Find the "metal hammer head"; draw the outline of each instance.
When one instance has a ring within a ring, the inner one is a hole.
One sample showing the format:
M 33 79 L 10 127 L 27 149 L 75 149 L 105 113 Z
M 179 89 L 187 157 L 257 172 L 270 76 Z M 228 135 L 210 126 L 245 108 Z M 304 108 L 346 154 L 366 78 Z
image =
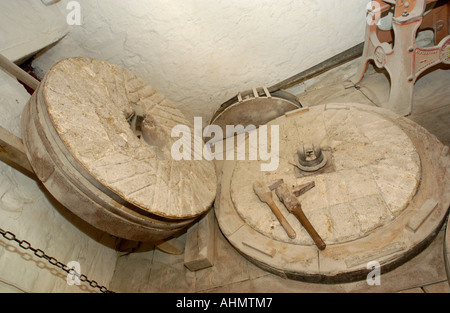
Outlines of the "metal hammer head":
M 297 186 L 293 187 L 295 188 L 290 188 L 293 194 L 297 197 L 298 197 L 314 187 L 315 187 L 315 182 L 313 181 L 308 183 Z M 281 185 L 284 184 L 284 180 L 283 179 L 279 179 L 267 187 L 272 191 L 276 189 Z
M 278 180 L 272 184 L 267 187 L 272 191 L 276 189 L 278 187 L 284 183 L 284 180 L 282 179 L 280 179 Z

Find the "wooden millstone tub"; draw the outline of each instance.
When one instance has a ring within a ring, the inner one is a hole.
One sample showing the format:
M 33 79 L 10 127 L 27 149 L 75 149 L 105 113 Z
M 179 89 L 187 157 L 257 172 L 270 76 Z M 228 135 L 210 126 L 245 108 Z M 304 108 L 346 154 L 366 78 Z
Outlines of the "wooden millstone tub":
M 222 233 L 237 251 L 263 269 L 286 278 L 314 283 L 341 283 L 367 279 L 377 265 L 381 274 L 390 271 L 407 261 L 425 249 L 440 231 L 447 215 L 450 201 L 450 161 L 449 150 L 434 136 L 418 125 L 385 109 L 367 105 L 347 103 L 310 106 L 272 120 L 267 124 L 269 128 L 279 127 L 279 143 L 270 147 L 279 147 L 279 166 L 275 171 L 261 172 L 261 164 L 269 162 L 262 159 L 251 161 L 247 151 L 244 160 L 232 160 L 223 162 L 219 190 L 215 207 L 215 213 Z M 269 206 L 256 195 L 253 186 L 255 182 L 260 182 L 268 188 L 282 178 L 292 191 L 302 185 L 314 183 L 314 188 L 298 196 L 304 214 L 326 244 L 326 249 L 320 249 L 296 216 L 290 212 L 277 196 L 276 192 L 272 191 L 275 204 L 295 232 L 295 238 L 290 237 Z M 327 161 L 323 167 L 317 169 L 313 163 L 310 170 L 305 171 L 298 152 L 310 146 L 321 149 Z
M 29 160 L 37 176 L 53 196 L 73 213 L 95 227 L 120 238 L 137 241 L 158 243 L 182 230 L 211 208 L 216 192 L 216 183 L 214 163 L 204 160 L 187 160 L 175 161 L 171 155 L 171 145 L 180 138 L 171 138 L 172 127 L 182 124 L 193 128 L 180 111 L 176 108 L 159 92 L 143 80 L 124 69 L 100 60 L 85 58 L 70 58 L 57 63 L 47 74 L 25 108 L 22 117 L 23 138 Z

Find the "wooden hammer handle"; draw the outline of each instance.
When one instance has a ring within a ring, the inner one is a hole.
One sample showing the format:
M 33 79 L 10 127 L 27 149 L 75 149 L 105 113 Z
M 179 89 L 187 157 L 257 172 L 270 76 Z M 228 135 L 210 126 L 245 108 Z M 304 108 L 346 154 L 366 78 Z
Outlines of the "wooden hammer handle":
M 325 242 L 324 242 L 320 236 L 309 221 L 302 209 L 299 200 L 295 196 L 289 189 L 287 185 L 283 183 L 278 187 L 276 189 L 276 193 L 281 202 L 285 205 L 288 210 L 295 215 L 302 225 L 306 230 L 320 250 L 324 250 L 326 246 Z
M 325 243 L 312 225 L 307 218 L 302 210 L 295 209 L 292 212 L 297 218 L 306 230 L 320 250 L 324 250 L 326 248 L 326 244 Z
M 272 200 L 270 200 L 266 202 L 269 206 L 274 214 L 276 216 L 280 223 L 283 227 L 290 238 L 294 239 L 296 236 L 296 234 L 294 230 L 276 205 L 274 201 Z
M 266 203 L 271 209 L 285 230 L 288 235 L 292 239 L 296 237 L 296 233 L 280 211 L 273 200 L 272 192 L 264 183 L 260 181 L 256 181 L 253 185 L 254 192 L 258 196 L 261 201 Z

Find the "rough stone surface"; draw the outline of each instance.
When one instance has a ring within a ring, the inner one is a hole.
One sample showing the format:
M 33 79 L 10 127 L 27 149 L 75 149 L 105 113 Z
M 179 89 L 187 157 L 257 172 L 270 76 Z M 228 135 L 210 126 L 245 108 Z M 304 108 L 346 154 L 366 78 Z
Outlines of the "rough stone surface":
M 375 229 L 392 220 L 404 210 L 416 192 L 421 176 L 420 160 L 415 148 L 408 136 L 396 125 L 376 114 L 354 109 L 333 109 L 322 106 L 310 107 L 310 111 L 296 117 L 284 118 L 280 123 L 280 165 L 276 171 L 265 173 L 258 170 L 260 163 L 250 160 L 237 162 L 232 179 L 231 196 L 235 207 L 241 217 L 256 230 L 272 238 L 290 243 L 309 244 L 313 241 L 294 216 L 287 211 L 282 203 L 275 201 L 297 233 L 295 240 L 289 238 L 267 205 L 259 200 L 252 190 L 253 181 L 262 180 L 268 185 L 282 177 L 288 185 L 299 185 L 315 180 L 315 187 L 299 198 L 303 209 L 326 243 L 340 243 L 366 236 Z M 299 177 L 295 176 L 294 155 L 298 146 L 310 143 L 319 144 L 333 156 L 330 160 L 335 171 Z
M 328 104 L 309 108 L 309 111 L 289 117 L 281 117 L 268 124 L 280 126 L 280 162 L 279 168 L 272 172 L 262 172 L 249 161 L 225 161 L 219 165 L 222 173 L 215 211 L 221 230 L 233 246 L 250 260 L 265 270 L 286 278 L 318 283 L 339 283 L 365 279 L 368 262 L 376 260 L 381 266 L 383 271 L 390 271 L 424 249 L 437 233 L 444 220 L 450 200 L 446 176 L 448 176 L 448 157 L 443 146 L 435 137 L 413 122 L 382 109 L 359 104 Z M 298 234 L 295 239 L 289 239 L 266 205 L 257 198 L 251 187 L 255 180 L 262 180 L 268 184 L 282 178 L 291 186 L 314 180 L 317 186 L 300 197 L 305 214 L 328 245 L 320 252 L 293 215 L 288 213 L 283 204 L 275 202 Z M 316 138 L 333 163 L 314 175 L 293 170 L 295 166 L 291 160 L 298 144 L 306 138 Z M 439 204 L 422 214 L 425 202 L 435 196 Z M 426 218 L 415 231 L 408 227 L 409 220 L 421 219 L 422 215 Z M 296 125 L 291 125 L 290 119 L 297 121 Z M 269 254 L 261 251 L 277 250 Z M 343 154 L 335 159 L 336 152 Z M 377 127 L 382 135 L 377 135 Z
M 194 135 L 194 128 L 185 118 L 179 110 L 172 106 L 164 96 L 151 86 L 128 71 L 104 61 L 86 58 L 70 58 L 57 63 L 44 79 L 41 92 L 47 107 L 51 121 L 68 150 L 94 178 L 127 201 L 156 215 L 174 218 L 189 218 L 197 216 L 209 209 L 215 197 L 216 189 L 215 171 L 213 163 L 204 159 L 194 161 L 195 148 L 198 142 L 202 145 L 201 139 Z M 170 135 L 176 125 L 184 125 L 190 129 L 190 160 L 175 160 L 171 153 L 173 144 L 180 139 Z M 126 119 L 134 114 L 143 116 L 142 135 L 137 134 Z

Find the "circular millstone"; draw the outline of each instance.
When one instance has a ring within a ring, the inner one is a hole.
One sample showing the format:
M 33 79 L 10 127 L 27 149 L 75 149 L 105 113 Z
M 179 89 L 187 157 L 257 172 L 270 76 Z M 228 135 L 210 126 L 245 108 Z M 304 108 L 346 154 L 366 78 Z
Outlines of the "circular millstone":
M 287 115 L 270 122 L 268 129 L 279 124 L 279 167 L 273 172 L 261 172 L 261 164 L 269 161 L 250 161 L 247 154 L 246 160 L 224 163 L 221 185 L 221 198 L 216 208 L 216 213 L 221 229 L 233 246 L 258 265 L 284 277 L 315 282 L 342 282 L 365 278 L 369 272 L 366 267 L 369 261 L 378 261 L 386 271 L 400 264 L 423 248 L 436 233 L 442 222 L 449 204 L 448 183 L 445 179 L 445 167 L 440 160 L 449 156 L 441 156 L 443 145 L 434 137 L 418 126 L 385 110 L 363 105 L 331 105 L 315 106 L 292 115 Z M 291 189 L 313 181 L 315 187 L 298 197 L 304 213 L 328 247 L 320 252 L 311 238 L 299 221 L 279 200 L 276 193 L 271 192 L 275 203 L 297 234 L 292 240 L 267 204 L 260 201 L 252 188 L 254 181 L 262 181 L 268 186 L 282 178 Z M 298 147 L 312 144 L 321 148 L 328 160 L 326 167 L 313 173 L 301 171 L 294 160 Z M 276 147 L 273 143 L 268 149 Z
M 150 85 L 127 70 L 100 60 L 85 58 L 70 58 L 57 63 L 47 74 L 25 110 L 23 118 L 24 139 L 30 161 L 38 176 L 54 196 L 78 215 L 98 227 L 121 237 L 130 239 L 147 238 L 149 232 L 169 228 L 178 229 L 210 208 L 215 197 L 216 185 L 214 163 L 205 160 L 191 161 L 187 160 L 175 161 L 171 155 L 172 144 L 180 138 L 171 137 L 172 128 L 180 124 L 193 128 L 178 109 L 171 105 L 165 97 Z M 85 209 L 80 199 L 89 202 L 90 209 Z M 39 150 L 39 140 L 47 147 L 46 151 Z M 79 194 L 78 198 L 67 200 L 68 194 Z M 58 185 L 62 183 L 67 184 L 65 193 Z M 124 230 L 125 224 L 131 230 Z M 57 173 L 63 176 L 56 179 Z
M 289 238 L 267 205 L 258 200 L 252 191 L 252 183 L 257 180 L 262 180 L 268 185 L 281 178 L 290 186 L 300 185 L 314 181 L 316 186 L 300 198 L 303 210 L 326 243 L 340 243 L 359 238 L 391 221 L 403 211 L 416 192 L 421 176 L 419 155 L 409 137 L 394 123 L 372 113 L 353 110 L 325 110 L 313 107 L 309 112 L 294 118 L 289 118 L 280 124 L 280 161 L 278 169 L 274 172 L 263 173 L 259 169 L 260 163 L 251 161 L 239 162 L 235 167 L 232 180 L 231 196 L 237 212 L 252 228 L 274 239 L 302 244 L 313 244 L 312 240 L 293 214 L 289 214 L 280 201 L 276 202 L 297 232 L 297 237 L 293 240 Z M 299 177 L 295 173 L 294 157 L 298 147 L 310 140 L 320 144 L 322 149 L 331 153 L 331 168 L 328 172 Z

